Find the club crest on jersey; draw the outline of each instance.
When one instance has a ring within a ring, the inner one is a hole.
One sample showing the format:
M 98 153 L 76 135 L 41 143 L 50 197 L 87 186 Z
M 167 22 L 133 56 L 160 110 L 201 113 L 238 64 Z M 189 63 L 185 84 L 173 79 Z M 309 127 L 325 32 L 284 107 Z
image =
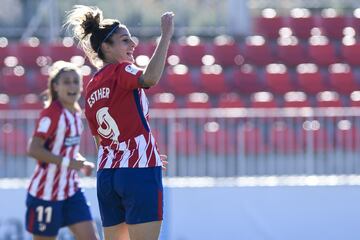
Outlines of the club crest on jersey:
M 139 70 L 139 68 L 138 70 L 135 66 L 131 65 L 128 65 L 125 67 L 125 71 L 130 73 L 134 75 L 136 75 Z
M 37 127 L 37 132 L 46 133 L 48 130 L 51 124 L 51 120 L 50 118 L 45 116 L 46 117 L 42 117 L 39 122 L 38 129 Z

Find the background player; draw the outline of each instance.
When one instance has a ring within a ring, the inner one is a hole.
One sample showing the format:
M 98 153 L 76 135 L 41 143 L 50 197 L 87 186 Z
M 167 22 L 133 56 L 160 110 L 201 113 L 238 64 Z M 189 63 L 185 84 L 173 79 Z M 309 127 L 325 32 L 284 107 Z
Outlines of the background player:
M 162 220 L 163 200 L 163 193 L 161 169 L 162 161 L 157 149 L 155 140 L 151 133 L 148 121 L 148 103 L 143 88 L 148 88 L 158 83 L 162 74 L 169 45 L 174 29 L 173 18 L 174 14 L 170 11 L 161 16 L 161 37 L 156 49 L 147 67 L 144 71 L 133 65 L 134 61 L 133 53 L 136 46 L 126 26 L 114 19 L 103 19 L 102 11 L 96 7 L 90 7 L 77 5 L 68 15 L 67 22 L 72 29 L 74 35 L 80 42 L 85 52 L 94 65 L 101 69 L 97 72 L 86 88 L 86 104 L 85 111 L 88 122 L 98 146 L 98 168 L 97 191 L 102 222 L 106 239 L 126 239 L 130 236 L 132 240 L 144 239 L 149 240 L 158 239 Z
M 35 171 L 31 179 L 26 202 L 27 207 L 26 218 L 26 229 L 33 234 L 34 239 L 55 239 L 61 227 L 68 226 L 77 239 L 88 240 L 98 239 L 88 204 L 79 185 L 78 175 L 77 171 L 80 170 L 87 176 L 91 175 L 94 164 L 88 161 L 79 154 L 80 137 L 83 130 L 80 107 L 78 102 L 82 89 L 82 79 L 77 68 L 70 63 L 59 61 L 53 64 L 48 86 L 49 96 L 48 106 L 42 111 L 27 153 L 38 161 Z

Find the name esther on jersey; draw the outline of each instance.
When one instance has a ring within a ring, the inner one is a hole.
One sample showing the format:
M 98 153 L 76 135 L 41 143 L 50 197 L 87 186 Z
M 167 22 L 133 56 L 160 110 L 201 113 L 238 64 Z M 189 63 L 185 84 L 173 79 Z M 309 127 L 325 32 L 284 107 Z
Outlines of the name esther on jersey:
M 88 103 L 90 107 L 92 107 L 96 101 L 97 101 L 104 98 L 109 98 L 110 90 L 110 88 L 99 88 L 91 93 L 90 97 L 87 99 L 87 103 Z

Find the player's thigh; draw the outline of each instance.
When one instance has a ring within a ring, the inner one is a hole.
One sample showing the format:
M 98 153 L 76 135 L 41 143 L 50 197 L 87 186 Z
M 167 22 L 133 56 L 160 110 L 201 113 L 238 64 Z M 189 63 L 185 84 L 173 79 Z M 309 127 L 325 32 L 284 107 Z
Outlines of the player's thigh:
M 130 224 L 128 225 L 129 231 L 129 233 L 131 240 L 158 240 L 162 221 L 154 221 L 150 222 L 137 224 Z
M 33 235 L 33 240 L 54 240 L 57 238 L 55 237 L 47 237 L 43 236 Z
M 104 232 L 104 239 L 109 240 L 130 240 L 128 228 L 128 225 L 125 223 L 120 223 L 122 224 L 113 225 L 115 226 L 105 227 L 103 228 Z
M 26 230 L 32 234 L 37 237 L 42 237 L 45 239 L 54 239 L 58 233 L 58 232 L 61 227 L 63 219 L 62 206 L 62 201 L 47 201 L 40 199 L 34 197 L 28 194 L 26 201 L 26 207 L 27 205 L 26 214 Z
M 77 223 L 69 226 L 70 229 L 74 235 L 77 240 L 98 240 L 99 238 L 99 237 L 96 231 L 96 227 L 94 222 L 92 221 L 85 221 L 83 222 Z

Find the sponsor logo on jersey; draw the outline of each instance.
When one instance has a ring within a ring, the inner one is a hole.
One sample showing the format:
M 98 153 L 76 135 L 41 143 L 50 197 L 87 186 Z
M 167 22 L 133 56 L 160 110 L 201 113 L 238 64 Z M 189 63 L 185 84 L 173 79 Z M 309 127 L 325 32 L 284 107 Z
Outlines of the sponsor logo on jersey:
M 51 119 L 48 117 L 42 117 L 39 122 L 38 129 L 37 127 L 37 132 L 46 133 L 48 131 L 51 124 Z
M 131 65 L 128 65 L 125 67 L 125 71 L 130 73 L 134 75 L 136 75 L 139 70 L 139 68 L 138 70 L 135 66 Z

